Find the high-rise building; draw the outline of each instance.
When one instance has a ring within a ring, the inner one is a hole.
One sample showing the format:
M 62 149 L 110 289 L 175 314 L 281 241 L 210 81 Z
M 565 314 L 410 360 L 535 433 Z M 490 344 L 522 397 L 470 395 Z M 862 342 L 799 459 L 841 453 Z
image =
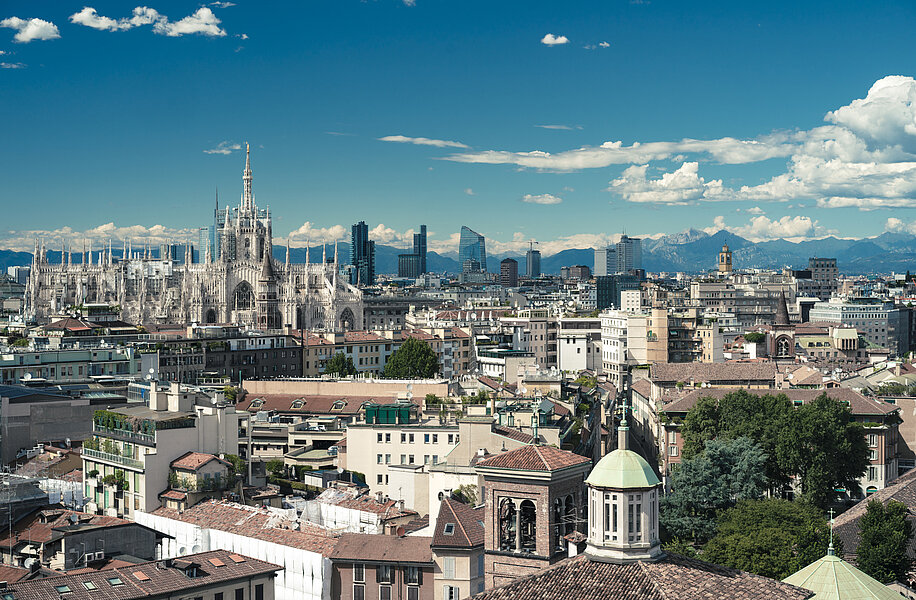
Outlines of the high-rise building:
M 420 256 L 417 254 L 398 254 L 398 276 L 408 278 L 417 278 L 422 274 Z
M 413 254 L 417 255 L 419 259 L 419 269 L 421 274 L 427 272 L 427 225 L 420 225 L 420 232 L 413 235 Z
M 526 255 L 526 267 L 527 265 L 526 273 L 528 278 L 538 278 L 541 274 L 541 255 L 539 250 L 534 250 L 533 248 L 529 248 Z
M 632 270 L 642 269 L 641 239 L 635 238 L 631 238 L 623 234 L 616 245 L 617 273 L 626 273 Z
M 459 263 L 461 264 L 463 272 L 472 272 L 467 269 L 475 269 L 480 272 L 487 272 L 487 260 L 484 236 L 477 233 L 463 225 L 460 231 L 459 248 Z
M 594 276 L 603 276 L 612 275 L 617 272 L 617 251 L 615 246 L 607 246 L 607 247 L 595 249 L 595 256 L 593 272 Z
M 500 282 L 503 287 L 518 287 L 518 263 L 515 259 L 507 258 L 500 262 Z
M 373 285 L 375 281 L 375 243 L 369 240 L 368 233 L 368 227 L 363 220 L 352 226 L 351 241 L 351 263 L 354 268 L 351 274 L 351 284 L 358 285 Z

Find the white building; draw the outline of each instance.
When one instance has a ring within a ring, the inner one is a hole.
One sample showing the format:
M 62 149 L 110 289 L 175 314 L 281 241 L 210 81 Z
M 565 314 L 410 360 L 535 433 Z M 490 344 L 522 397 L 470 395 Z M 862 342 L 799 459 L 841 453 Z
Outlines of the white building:
M 601 352 L 601 322 L 599 318 L 559 317 L 558 321 L 557 338 L 557 346 L 558 370 L 575 373 L 585 369 L 600 372 L 602 367 Z

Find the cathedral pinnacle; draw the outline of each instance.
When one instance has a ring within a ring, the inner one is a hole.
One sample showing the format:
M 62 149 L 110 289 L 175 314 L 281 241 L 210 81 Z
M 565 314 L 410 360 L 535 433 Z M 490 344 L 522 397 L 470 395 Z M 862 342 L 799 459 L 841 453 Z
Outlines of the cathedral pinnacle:
M 246 141 L 246 164 L 243 176 L 244 191 L 243 194 L 243 208 L 251 209 L 253 205 L 252 186 L 252 174 L 250 164 L 250 146 Z

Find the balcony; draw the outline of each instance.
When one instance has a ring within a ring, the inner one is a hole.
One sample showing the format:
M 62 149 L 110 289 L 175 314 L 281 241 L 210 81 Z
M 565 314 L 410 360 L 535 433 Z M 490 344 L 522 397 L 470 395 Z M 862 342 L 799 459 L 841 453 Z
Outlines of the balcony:
M 83 456 L 90 458 L 101 460 L 114 463 L 135 469 L 142 470 L 144 469 L 144 465 L 143 461 L 138 460 L 87 448 L 83 447 L 82 452 Z
M 93 422 L 93 432 L 102 436 L 109 437 L 114 439 L 153 446 L 155 445 L 155 435 L 119 429 L 113 429 L 101 426 Z

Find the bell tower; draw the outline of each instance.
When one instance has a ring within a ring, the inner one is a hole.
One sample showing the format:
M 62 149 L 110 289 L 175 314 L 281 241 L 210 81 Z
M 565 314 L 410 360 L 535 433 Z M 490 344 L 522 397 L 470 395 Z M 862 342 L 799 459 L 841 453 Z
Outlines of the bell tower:
M 718 255 L 718 273 L 725 275 L 732 273 L 732 253 L 726 243 L 722 248 Z
M 591 466 L 591 459 L 550 446 L 528 445 L 511 451 L 501 453 L 477 463 L 476 469 L 480 477 L 486 507 L 485 520 L 485 586 L 489 589 L 533 573 L 568 556 L 567 536 L 583 529 L 583 481 Z

